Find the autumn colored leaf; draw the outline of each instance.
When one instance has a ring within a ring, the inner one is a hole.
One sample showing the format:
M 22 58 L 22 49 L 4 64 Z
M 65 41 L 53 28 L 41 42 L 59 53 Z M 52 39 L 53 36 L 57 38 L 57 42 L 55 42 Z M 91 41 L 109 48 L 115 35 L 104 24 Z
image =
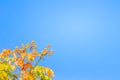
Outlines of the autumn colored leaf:
M 33 51 L 32 49 L 32 53 L 34 56 L 38 56 L 39 55 L 39 51 L 38 53 L 35 49 Z
M 24 65 L 24 61 L 19 58 L 17 58 L 15 64 L 16 65 L 22 67 Z
M 28 68 L 32 68 L 32 64 L 28 62 L 25 64 L 24 63 L 22 70 L 26 70 Z
M 28 56 L 27 60 L 29 61 L 33 61 L 35 57 L 36 56 L 31 55 L 33 54 L 28 54 L 27 58 Z
M 8 56 L 10 53 L 10 49 L 3 49 L 2 54 L 4 57 Z
M 53 71 L 49 68 L 43 68 L 43 71 L 49 76 L 55 77 L 54 76 L 54 75 Z
M 53 50 L 48 51 L 47 53 L 49 56 L 53 54 Z
M 47 48 L 50 48 L 51 47 L 49 43 L 47 46 Z

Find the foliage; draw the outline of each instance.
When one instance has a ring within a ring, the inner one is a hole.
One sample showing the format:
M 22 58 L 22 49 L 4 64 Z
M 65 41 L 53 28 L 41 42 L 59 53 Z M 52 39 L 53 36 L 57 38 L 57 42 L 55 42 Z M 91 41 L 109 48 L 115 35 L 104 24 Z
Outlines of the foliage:
M 49 55 L 50 56 L 53 52 L 53 50 L 49 50 L 50 46 L 51 45 L 47 45 L 47 47 L 42 50 L 40 54 L 37 50 L 37 47 L 34 41 L 33 41 L 30 43 L 26 44 L 25 46 L 23 43 L 21 48 L 17 47 L 13 50 L 8 49 L 4 49 L 0 54 L 0 80 L 18 80 L 16 79 L 21 80 L 53 80 L 54 76 L 54 75 L 53 71 L 49 68 L 48 67 L 40 66 L 38 65 L 39 61 L 45 59 L 43 58 L 45 55 Z

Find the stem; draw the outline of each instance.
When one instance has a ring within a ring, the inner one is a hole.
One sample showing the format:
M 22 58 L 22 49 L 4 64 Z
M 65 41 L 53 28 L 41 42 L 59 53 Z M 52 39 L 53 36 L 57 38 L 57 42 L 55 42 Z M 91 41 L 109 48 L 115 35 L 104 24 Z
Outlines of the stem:
M 39 58 L 34 67 L 36 67 L 40 61 L 42 59 L 40 58 Z
M 41 59 L 42 58 L 39 58 L 35 65 L 35 66 L 30 69 L 30 72 L 37 66 Z

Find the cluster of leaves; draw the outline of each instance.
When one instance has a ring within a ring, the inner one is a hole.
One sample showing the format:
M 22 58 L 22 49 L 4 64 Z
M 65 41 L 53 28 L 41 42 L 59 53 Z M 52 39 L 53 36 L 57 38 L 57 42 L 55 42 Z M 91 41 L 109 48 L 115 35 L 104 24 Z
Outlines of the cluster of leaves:
M 38 65 L 39 61 L 45 59 L 43 58 L 45 55 L 49 55 L 49 56 L 53 54 L 53 50 L 49 50 L 50 46 L 51 45 L 47 45 L 47 47 L 43 49 L 40 53 L 36 51 L 37 47 L 34 41 L 33 41 L 30 43 L 26 44 L 25 46 L 23 43 L 21 48 L 17 47 L 13 50 L 12 51 L 9 49 L 4 49 L 0 54 L 0 80 L 18 80 L 16 79 L 23 80 L 53 80 L 54 76 L 54 75 L 53 71 L 49 68 L 48 67 L 40 66 Z

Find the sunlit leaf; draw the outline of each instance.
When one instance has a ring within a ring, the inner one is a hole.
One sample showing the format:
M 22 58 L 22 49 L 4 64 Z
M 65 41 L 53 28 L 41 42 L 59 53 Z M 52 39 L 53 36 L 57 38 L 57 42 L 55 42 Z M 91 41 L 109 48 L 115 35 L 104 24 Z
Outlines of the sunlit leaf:
M 22 70 L 26 70 L 28 68 L 32 68 L 32 64 L 27 62 L 28 63 L 24 64 Z
M 24 61 L 19 58 L 17 58 L 15 64 L 16 65 L 22 67 L 24 65 Z
M 28 56 L 27 60 L 28 58 L 28 61 L 33 61 L 35 57 L 36 56 L 31 55 L 33 54 L 28 54 L 27 58 Z

